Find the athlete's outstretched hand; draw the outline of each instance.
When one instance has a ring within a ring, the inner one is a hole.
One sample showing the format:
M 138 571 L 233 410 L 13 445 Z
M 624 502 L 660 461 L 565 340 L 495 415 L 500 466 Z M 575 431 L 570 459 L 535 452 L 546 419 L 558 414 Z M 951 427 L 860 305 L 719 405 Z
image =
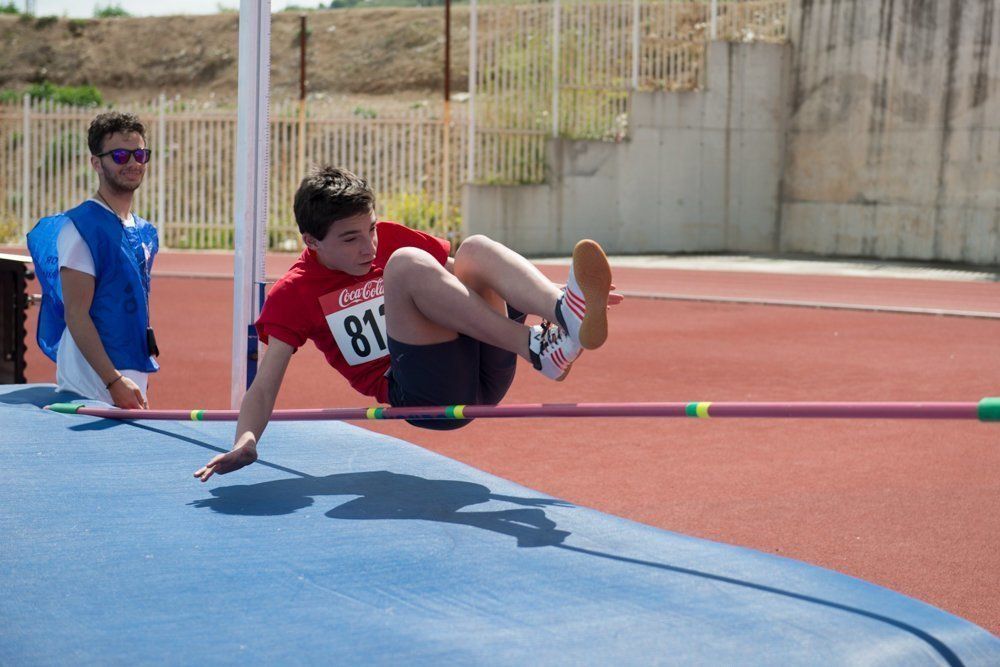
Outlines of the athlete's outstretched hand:
M 225 474 L 242 468 L 254 462 L 258 459 L 255 444 L 249 441 L 225 454 L 217 455 L 204 466 L 194 473 L 193 476 L 203 482 L 207 481 L 213 474 Z

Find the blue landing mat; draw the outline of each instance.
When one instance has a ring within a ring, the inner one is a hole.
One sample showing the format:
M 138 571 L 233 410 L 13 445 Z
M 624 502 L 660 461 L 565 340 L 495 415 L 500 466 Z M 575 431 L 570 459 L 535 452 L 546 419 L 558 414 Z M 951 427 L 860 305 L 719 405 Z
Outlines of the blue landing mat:
M 395 439 L 336 422 L 274 423 L 267 430 L 259 464 L 201 485 L 190 474 L 217 452 L 230 448 L 233 424 L 146 421 L 132 424 L 43 412 L 35 406 L 52 401 L 51 387 L 5 386 L 0 395 L 0 664 L 539 664 L 1000 665 L 1000 640 L 963 619 L 872 584 L 795 561 L 663 531 L 565 503 Z

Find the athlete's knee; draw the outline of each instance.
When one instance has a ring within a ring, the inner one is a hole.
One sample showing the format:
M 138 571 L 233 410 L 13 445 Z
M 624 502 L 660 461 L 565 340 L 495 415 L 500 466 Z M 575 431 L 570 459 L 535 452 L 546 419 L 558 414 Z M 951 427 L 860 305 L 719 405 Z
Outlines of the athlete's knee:
M 410 247 L 395 250 L 387 261 L 384 271 L 384 277 L 387 282 L 409 281 L 421 275 L 442 270 L 440 263 L 429 253 L 421 249 Z
M 486 236 L 477 234 L 464 239 L 455 253 L 455 274 L 464 279 L 470 279 L 479 274 L 484 267 L 488 265 L 490 258 L 497 257 L 502 245 Z
M 499 244 L 485 235 L 477 234 L 469 237 L 463 240 L 456 252 L 456 262 L 469 259 L 473 260 L 485 253 L 494 251 Z

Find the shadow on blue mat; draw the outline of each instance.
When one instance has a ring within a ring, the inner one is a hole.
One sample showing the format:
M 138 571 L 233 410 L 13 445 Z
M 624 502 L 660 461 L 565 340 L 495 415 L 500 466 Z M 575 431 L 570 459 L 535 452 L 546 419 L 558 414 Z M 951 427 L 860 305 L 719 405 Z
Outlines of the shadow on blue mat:
M 556 525 L 539 507 L 572 505 L 555 499 L 517 497 L 495 494 L 481 484 L 453 480 L 434 480 L 382 471 L 340 474 L 316 477 L 259 459 L 255 464 L 297 475 L 300 478 L 277 480 L 251 485 L 212 488 L 213 498 L 195 500 L 191 505 L 227 514 L 265 516 L 288 514 L 312 505 L 316 496 L 356 495 L 361 497 L 347 502 L 326 513 L 329 518 L 362 520 L 397 519 L 425 520 L 467 525 L 515 537 L 520 548 L 559 545 L 571 533 L 556 529 Z M 116 422 L 130 427 L 163 435 L 221 453 L 228 451 L 212 444 L 145 424 L 133 422 Z M 459 512 L 464 507 L 489 501 L 497 500 L 530 507 L 525 509 L 473 512 Z
M 753 582 L 687 568 L 562 544 L 571 533 L 558 529 L 538 506 L 572 506 L 562 501 L 542 498 L 524 498 L 494 494 L 482 484 L 452 480 L 434 480 L 386 471 L 337 474 L 321 477 L 282 479 L 255 484 L 218 487 L 211 490 L 213 497 L 194 501 L 190 505 L 232 515 L 268 516 L 288 514 L 313 505 L 315 496 L 361 495 L 326 512 L 326 517 L 353 520 L 421 520 L 466 525 L 515 537 L 519 547 L 554 547 L 589 556 L 663 570 L 789 598 L 868 618 L 910 633 L 927 643 L 952 667 L 959 667 L 963 663 L 948 646 L 925 630 L 887 616 L 837 602 Z M 489 501 L 498 500 L 532 507 L 528 509 L 474 512 L 459 511 L 464 507 Z
M 210 490 L 214 497 L 195 501 L 191 505 L 227 514 L 262 516 L 289 514 L 314 504 L 314 497 L 350 495 L 359 496 L 326 512 L 326 517 L 353 520 L 421 520 L 466 525 L 515 537 L 520 548 L 559 545 L 571 533 L 556 529 L 556 523 L 548 518 L 540 507 L 570 505 L 560 500 L 541 498 L 525 498 L 495 494 L 482 484 L 453 480 L 434 480 L 386 471 L 371 471 L 298 479 L 282 479 L 250 485 L 219 487 Z M 490 501 L 495 500 L 526 506 L 528 508 L 491 511 L 459 511 L 464 507 Z
M 435 480 L 383 471 L 338 474 L 316 477 L 258 459 L 257 464 L 293 474 L 299 477 L 245 485 L 211 488 L 214 497 L 192 501 L 189 505 L 231 515 L 268 516 L 289 514 L 314 504 L 314 496 L 354 495 L 359 496 L 326 512 L 326 517 L 353 520 L 423 520 L 466 525 L 516 537 L 519 548 L 549 546 L 585 555 L 702 578 L 818 605 L 884 623 L 924 640 L 950 667 L 961 667 L 964 663 L 944 642 L 928 632 L 909 623 L 861 608 L 784 589 L 693 569 L 563 544 L 570 532 L 561 530 L 538 506 L 573 506 L 559 499 L 525 498 L 493 494 L 488 487 L 476 483 L 453 480 Z M 483 512 L 459 512 L 461 508 L 490 500 L 506 501 L 532 508 Z M 161 434 L 219 452 L 226 450 L 198 440 L 146 425 L 127 422 L 129 426 Z

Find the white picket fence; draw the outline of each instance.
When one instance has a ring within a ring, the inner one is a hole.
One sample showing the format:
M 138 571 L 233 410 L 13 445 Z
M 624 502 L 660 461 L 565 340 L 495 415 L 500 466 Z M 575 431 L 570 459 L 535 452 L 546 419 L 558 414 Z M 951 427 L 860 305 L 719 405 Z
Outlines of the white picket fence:
M 292 209 L 294 193 L 307 169 L 314 164 L 344 165 L 369 179 L 379 198 L 379 213 L 445 234 L 457 225 L 457 195 L 452 195 L 449 220 L 444 221 L 443 121 L 427 109 L 418 109 L 390 118 L 367 118 L 346 113 L 319 118 L 308 115 L 302 123 L 296 103 L 277 106 L 272 113 L 268 227 L 271 247 L 293 247 L 299 242 Z M 236 112 L 198 109 L 177 101 L 162 100 L 156 104 L 125 108 L 138 114 L 146 126 L 147 145 L 154 151 L 145 182 L 136 193 L 135 206 L 139 214 L 156 222 L 164 245 L 181 248 L 232 248 Z M 0 106 L 0 236 L 22 237 L 39 217 L 72 207 L 96 190 L 97 176 L 90 166 L 86 135 L 95 110 L 63 107 L 44 100 Z M 467 155 L 464 117 L 455 113 L 450 135 L 452 193 L 456 193 Z

